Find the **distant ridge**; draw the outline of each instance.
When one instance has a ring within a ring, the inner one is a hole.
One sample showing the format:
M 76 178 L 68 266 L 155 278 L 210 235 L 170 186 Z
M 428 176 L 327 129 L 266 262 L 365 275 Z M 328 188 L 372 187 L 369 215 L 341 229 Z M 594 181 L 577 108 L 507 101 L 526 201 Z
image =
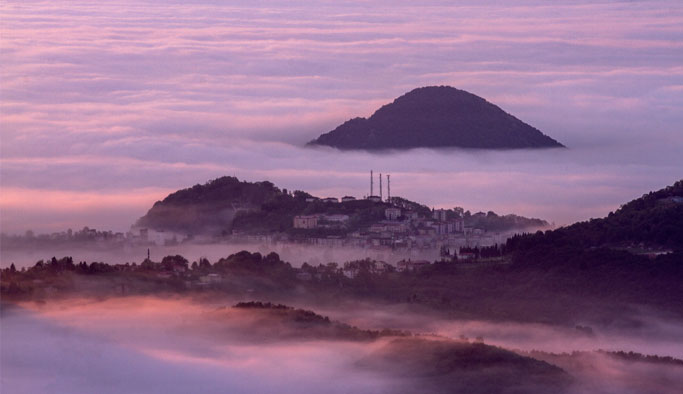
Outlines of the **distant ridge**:
M 415 89 L 396 99 L 391 103 L 383 106 L 368 118 L 355 118 L 347 121 L 333 130 L 308 143 L 307 146 L 323 145 L 345 150 L 359 149 L 367 150 L 453 147 L 487 149 L 556 148 L 565 146 L 538 130 L 507 113 L 497 106 L 474 94 L 448 86 L 430 86 Z

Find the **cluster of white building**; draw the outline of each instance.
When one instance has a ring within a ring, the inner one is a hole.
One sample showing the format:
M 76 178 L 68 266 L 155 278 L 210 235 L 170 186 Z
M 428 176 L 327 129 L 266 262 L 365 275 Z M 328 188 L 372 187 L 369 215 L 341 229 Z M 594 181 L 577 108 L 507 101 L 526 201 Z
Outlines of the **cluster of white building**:
M 315 244 L 333 246 L 379 247 L 428 249 L 446 246 L 456 248 L 462 246 L 486 246 L 503 241 L 498 235 L 487 234 L 482 230 L 465 227 L 464 219 L 460 213 L 443 209 L 432 210 L 428 216 L 411 209 L 394 204 L 389 203 L 384 212 L 384 219 L 375 222 L 366 227 L 358 229 L 343 236 L 335 236 L 317 237 L 313 232 L 307 242 Z M 329 228 L 343 229 L 348 226 L 350 215 L 334 214 L 297 215 L 293 220 L 293 228 L 311 230 Z M 311 201 L 340 202 L 335 198 L 313 200 Z M 354 201 L 354 197 L 346 196 L 341 201 Z M 379 198 L 377 202 L 383 201 L 377 196 L 370 196 Z
M 349 219 L 349 215 L 339 214 L 333 214 L 329 215 L 307 215 L 295 216 L 293 224 L 294 228 L 301 229 L 332 228 L 339 228 L 345 226 Z
M 172 232 L 172 231 L 157 230 L 141 227 L 135 227 L 128 233 L 131 240 L 143 243 L 151 243 L 160 246 L 176 244 L 181 242 L 187 238 L 187 236 L 181 233 Z

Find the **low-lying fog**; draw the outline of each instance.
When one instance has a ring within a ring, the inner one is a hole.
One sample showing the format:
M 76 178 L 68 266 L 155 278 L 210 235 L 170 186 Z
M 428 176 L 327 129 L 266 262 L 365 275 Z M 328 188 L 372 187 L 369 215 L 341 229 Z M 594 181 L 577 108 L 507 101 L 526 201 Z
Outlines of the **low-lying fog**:
M 526 351 L 536 350 L 555 353 L 578 351 L 588 351 L 600 349 L 611 351 L 631 351 L 644 354 L 653 354 L 683 359 L 683 321 L 670 318 L 640 308 L 632 312 L 624 311 L 623 320 L 599 326 L 594 323 L 577 322 L 577 326 L 559 326 L 546 324 L 507 322 L 503 323 L 483 321 L 454 319 L 446 320 L 427 312 L 421 313 L 406 310 L 404 306 L 399 305 L 379 307 L 368 302 L 367 304 L 354 304 L 352 308 L 328 309 L 318 309 L 321 313 L 358 326 L 376 329 L 389 327 L 419 332 L 426 332 L 453 338 L 466 337 L 470 339 L 483 338 L 486 343 Z
M 259 321 L 250 319 L 249 312 L 228 309 L 217 317 L 215 308 L 233 305 L 237 300 L 217 297 L 208 302 L 182 298 L 132 297 L 101 300 L 75 299 L 36 304 L 24 303 L 19 307 L 5 306 L 2 311 L 2 390 L 8 392 L 97 393 L 142 392 L 175 393 L 197 392 L 266 393 L 366 393 L 397 392 L 404 383 L 360 368 L 356 362 L 385 344 L 385 340 L 363 343 L 330 340 L 278 339 L 278 325 L 256 327 Z M 569 352 L 579 350 L 610 349 L 682 357 L 683 324 L 658 321 L 641 328 L 606 329 L 594 327 L 594 335 L 575 333 L 571 329 L 539 325 L 458 321 L 447 321 L 399 307 L 388 308 L 365 304 L 344 306 L 337 309 L 319 312 L 367 328 L 387 326 L 410 328 L 417 333 L 434 332 L 454 338 L 482 336 L 485 342 L 511 349 Z M 569 392 L 629 393 L 674 392 L 683 385 L 683 366 L 624 361 L 594 352 L 570 359 L 558 359 L 557 363 L 576 378 Z M 251 336 L 250 327 L 258 328 L 259 335 L 272 332 L 273 341 Z
M 362 350 L 362 344 L 338 343 L 269 343 L 265 346 L 232 338 L 228 335 L 211 337 L 185 328 L 188 322 L 200 320 L 209 309 L 183 301 L 135 298 L 92 303 L 85 301 L 45 306 L 34 311 L 18 310 L 3 311 L 2 324 L 2 391 L 16 393 L 50 392 L 55 393 L 120 393 L 124 392 L 177 393 L 201 392 L 214 393 L 344 393 L 351 392 L 366 393 L 381 392 L 388 387 L 388 383 L 369 375 L 355 374 L 353 379 L 347 379 L 354 355 Z
M 160 261 L 164 256 L 180 254 L 192 262 L 204 257 L 213 263 L 222 258 L 243 250 L 251 252 L 258 252 L 264 255 L 273 252 L 278 253 L 283 260 L 288 262 L 296 268 L 306 262 L 312 265 L 326 264 L 330 262 L 335 262 L 341 264 L 348 261 L 369 258 L 394 264 L 403 259 L 426 259 L 432 261 L 438 257 L 438 250 L 413 251 L 406 253 L 384 249 L 360 248 L 348 246 L 343 247 L 317 246 L 283 243 L 272 245 L 256 243 L 219 243 L 215 244 L 186 244 L 171 246 L 150 246 L 150 256 L 153 261 Z M 28 250 L 24 249 L 0 249 L 0 268 L 5 268 L 14 263 L 17 268 L 33 266 L 38 260 L 47 260 L 54 256 L 58 258 L 65 256 L 73 257 L 74 261 L 103 262 L 110 264 L 141 263 L 147 256 L 147 246 L 104 249 L 65 246 L 61 247 Z
M 433 207 L 451 208 L 460 206 L 473 212 L 481 211 L 541 218 L 559 225 L 606 215 L 627 201 L 671 184 L 680 178 L 683 162 L 679 155 L 682 144 L 675 141 L 655 153 L 640 142 L 628 146 L 592 147 L 572 147 L 566 150 L 516 151 L 499 152 L 419 149 L 406 152 L 389 152 L 377 154 L 362 152 L 342 152 L 329 149 L 308 149 L 280 143 L 240 141 L 223 146 L 207 143 L 192 142 L 192 146 L 160 141 L 171 157 L 185 157 L 185 150 L 192 150 L 198 158 L 189 158 L 187 163 L 157 161 L 144 164 L 146 171 L 137 171 L 138 159 L 54 161 L 47 169 L 42 164 L 6 159 L 2 161 L 3 192 L 0 201 L 2 232 L 22 234 L 29 229 L 39 233 L 77 229 L 87 226 L 101 230 L 125 231 L 155 203 L 173 192 L 229 174 L 251 182 L 269 180 L 281 188 L 306 191 L 320 197 L 352 195 L 359 198 L 369 194 L 369 174 L 372 168 L 376 173 L 391 174 L 391 193 Z

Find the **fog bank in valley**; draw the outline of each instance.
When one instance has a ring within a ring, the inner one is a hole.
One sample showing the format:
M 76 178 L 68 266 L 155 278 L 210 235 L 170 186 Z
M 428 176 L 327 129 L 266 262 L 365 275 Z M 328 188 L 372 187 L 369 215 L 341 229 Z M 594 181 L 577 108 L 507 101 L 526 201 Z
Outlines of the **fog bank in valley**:
M 421 386 L 409 376 L 397 377 L 390 371 L 381 372 L 367 367 L 366 359 L 387 346 L 386 339 L 359 342 L 307 337 L 279 321 L 265 322 L 262 316 L 251 311 L 229 308 L 238 300 L 216 295 L 200 299 L 138 296 L 95 300 L 80 298 L 48 301 L 44 303 L 23 303 L 19 306 L 2 305 L 2 389 L 11 392 L 34 392 L 41 391 L 77 393 L 137 391 L 167 393 L 195 391 L 249 393 L 300 393 L 331 392 L 386 393 L 408 391 Z M 661 392 L 674 393 L 683 383 L 683 366 L 620 359 L 601 353 L 569 354 L 576 350 L 621 349 L 650 354 L 681 356 L 676 347 L 683 335 L 683 324 L 650 318 L 651 323 L 639 328 L 594 327 L 594 333 L 572 332 L 572 328 L 527 324 L 448 320 L 400 306 L 346 303 L 320 312 L 364 328 L 410 328 L 415 333 L 435 333 L 458 340 L 462 336 L 511 349 L 519 349 L 520 354 L 541 359 L 564 368 L 573 378 L 566 392 L 633 393 Z M 307 302 L 302 300 L 297 307 L 305 307 Z M 534 349 L 552 353 L 533 353 Z
M 390 392 L 391 383 L 357 370 L 349 380 L 353 364 L 353 354 L 362 351 L 363 345 L 350 343 L 285 342 L 262 345 L 215 332 L 209 335 L 190 322 L 201 321 L 203 314 L 211 310 L 182 300 L 164 300 L 152 298 L 133 298 L 98 302 L 81 300 L 39 307 L 34 311 L 12 308 L 3 310 L 2 325 L 2 391 L 18 393 L 42 392 L 65 393 L 110 393 L 133 392 L 168 393 L 206 392 L 211 393 L 337 393 L 356 392 L 361 393 Z

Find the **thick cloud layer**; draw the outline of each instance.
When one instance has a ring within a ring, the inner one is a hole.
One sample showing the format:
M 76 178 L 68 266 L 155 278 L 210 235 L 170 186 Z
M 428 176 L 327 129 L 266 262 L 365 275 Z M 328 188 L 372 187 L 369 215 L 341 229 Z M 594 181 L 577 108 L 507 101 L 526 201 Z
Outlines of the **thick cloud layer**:
M 269 179 L 288 189 L 303 189 L 321 195 L 366 194 L 368 170 L 391 172 L 393 193 L 437 206 L 455 206 L 545 217 L 560 224 L 605 214 L 627 200 L 671 183 L 681 176 L 683 140 L 680 131 L 683 100 L 682 7 L 678 1 L 634 2 L 514 2 L 402 2 L 250 2 L 136 2 L 122 0 L 100 4 L 84 2 L 4 2 L 2 6 L 2 137 L 0 169 L 3 191 L 0 201 L 2 231 L 53 230 L 86 225 L 124 229 L 167 192 L 226 174 L 252 180 Z M 416 86 L 447 84 L 479 94 L 570 147 L 568 151 L 486 153 L 453 151 L 417 151 L 378 155 L 302 149 L 297 146 L 353 116 L 369 116 L 374 109 Z

